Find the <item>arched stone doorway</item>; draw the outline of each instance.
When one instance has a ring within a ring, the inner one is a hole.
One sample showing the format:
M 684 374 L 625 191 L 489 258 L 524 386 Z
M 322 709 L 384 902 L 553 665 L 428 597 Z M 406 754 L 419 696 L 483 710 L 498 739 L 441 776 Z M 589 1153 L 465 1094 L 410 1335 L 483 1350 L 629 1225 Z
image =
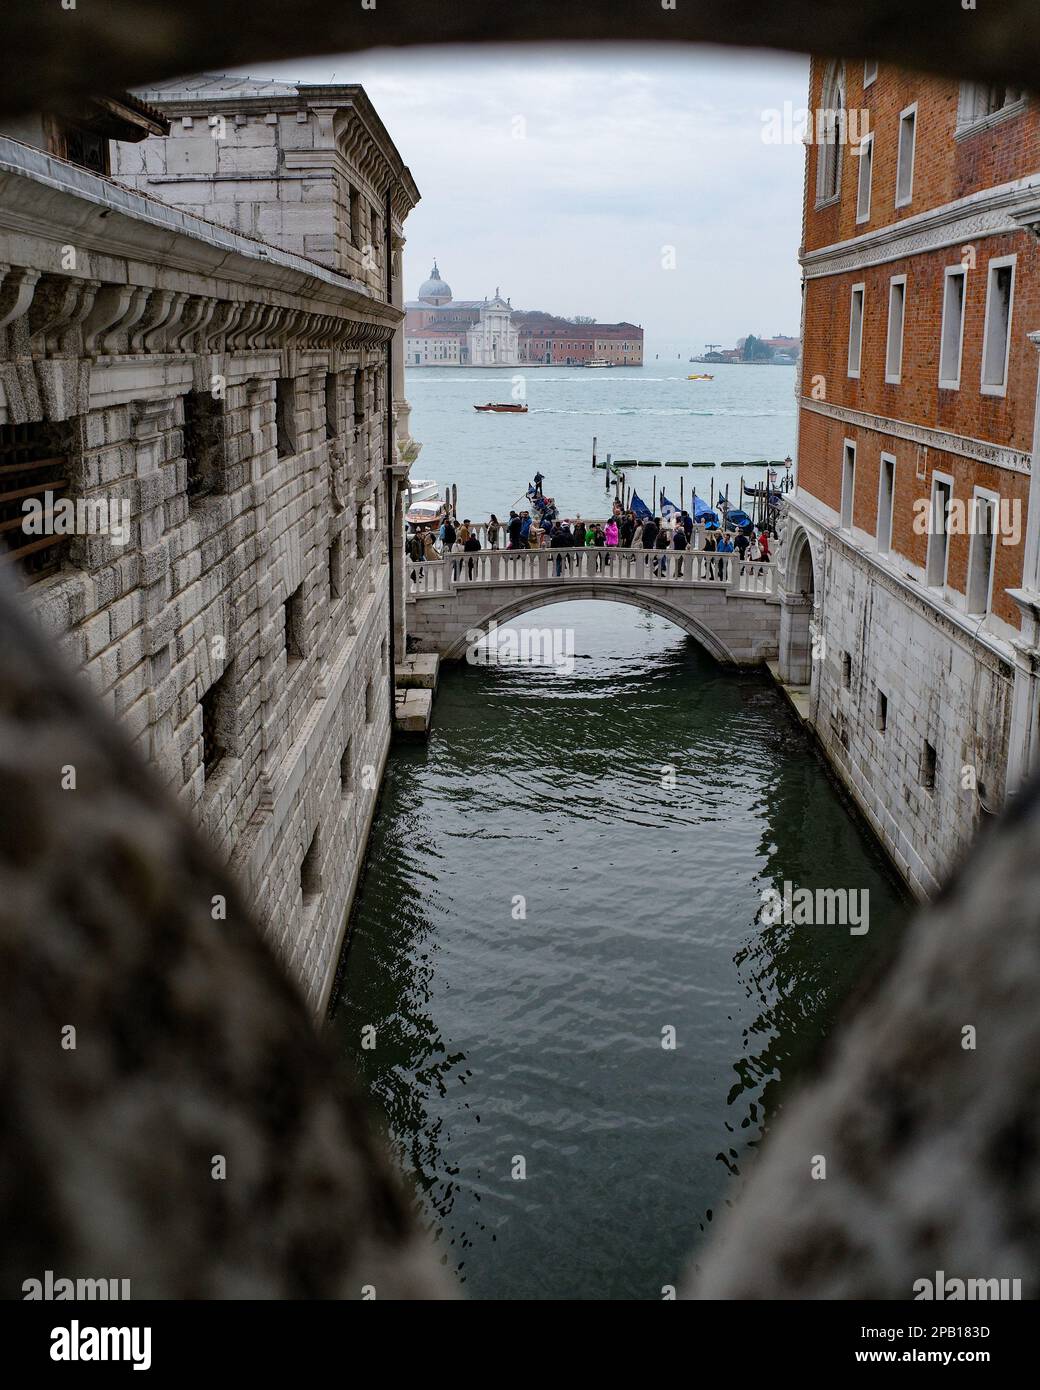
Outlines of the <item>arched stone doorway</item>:
M 783 592 L 781 596 L 781 613 L 779 647 L 779 671 L 781 680 L 790 685 L 807 686 L 811 684 L 812 662 L 812 644 L 810 626 L 816 599 L 816 584 L 814 560 L 807 531 L 798 530 L 792 543 Z

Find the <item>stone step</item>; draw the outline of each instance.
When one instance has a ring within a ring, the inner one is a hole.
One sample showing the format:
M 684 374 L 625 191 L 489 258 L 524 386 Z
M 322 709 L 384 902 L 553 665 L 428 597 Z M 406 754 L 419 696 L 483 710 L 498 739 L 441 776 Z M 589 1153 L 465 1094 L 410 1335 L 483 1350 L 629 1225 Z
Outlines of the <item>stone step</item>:
M 412 689 L 419 688 L 433 690 L 437 687 L 440 659 L 438 655 L 433 653 L 413 653 L 405 657 L 395 665 L 395 679 L 398 689 Z
M 398 735 L 423 737 L 428 735 L 432 717 L 433 693 L 430 689 L 413 688 L 409 689 L 398 689 L 396 696 L 394 724 L 395 731 Z

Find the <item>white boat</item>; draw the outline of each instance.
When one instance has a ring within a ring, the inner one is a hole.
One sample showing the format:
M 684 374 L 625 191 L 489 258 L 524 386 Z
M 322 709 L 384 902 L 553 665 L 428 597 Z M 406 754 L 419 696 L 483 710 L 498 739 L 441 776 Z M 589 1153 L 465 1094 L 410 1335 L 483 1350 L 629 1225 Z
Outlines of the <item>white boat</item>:
M 612 367 L 612 363 L 606 359 L 592 359 L 585 365 L 589 369 L 600 369 Z
M 435 480 L 417 480 L 409 478 L 408 485 L 412 504 L 438 496 L 438 486 Z

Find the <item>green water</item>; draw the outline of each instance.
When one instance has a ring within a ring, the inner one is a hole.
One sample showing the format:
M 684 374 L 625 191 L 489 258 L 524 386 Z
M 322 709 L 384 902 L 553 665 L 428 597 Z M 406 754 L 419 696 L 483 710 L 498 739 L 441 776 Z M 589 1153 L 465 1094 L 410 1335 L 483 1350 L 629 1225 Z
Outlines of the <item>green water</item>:
M 500 668 L 455 667 L 443 674 L 429 743 L 395 745 L 352 922 L 331 1023 L 336 1042 L 360 1070 L 443 1255 L 475 1298 L 661 1298 L 749 1168 L 765 1128 L 816 1056 L 843 1003 L 893 942 L 907 909 L 872 839 L 854 819 L 767 676 L 724 673 L 693 641 L 663 620 L 611 603 L 571 603 L 540 609 L 536 624 L 574 633 L 574 673 L 529 665 Z M 763 890 L 787 880 L 798 886 L 869 890 L 869 932 L 857 936 L 840 926 L 766 925 L 760 920 Z M 360 1047 L 365 1025 L 375 1026 L 376 1048 Z M 661 1047 L 672 1027 L 675 1049 Z

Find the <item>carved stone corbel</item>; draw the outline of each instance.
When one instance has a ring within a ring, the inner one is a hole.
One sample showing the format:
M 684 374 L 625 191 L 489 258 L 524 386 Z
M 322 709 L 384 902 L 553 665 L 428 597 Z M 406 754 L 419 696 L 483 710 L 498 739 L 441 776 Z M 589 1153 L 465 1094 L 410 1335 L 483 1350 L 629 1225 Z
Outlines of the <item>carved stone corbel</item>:
M 0 287 L 0 331 L 25 314 L 31 305 L 41 272 L 25 267 L 3 266 Z
M 142 336 L 146 352 L 159 352 L 168 351 L 175 346 L 175 331 L 179 325 L 185 304 L 189 297 L 187 292 L 177 292 L 172 297 L 166 314 L 150 329 Z
M 166 320 L 173 292 L 168 290 L 154 290 L 149 291 L 146 307 L 130 337 L 129 346 L 130 352 L 135 354 L 144 352 L 144 336 Z

